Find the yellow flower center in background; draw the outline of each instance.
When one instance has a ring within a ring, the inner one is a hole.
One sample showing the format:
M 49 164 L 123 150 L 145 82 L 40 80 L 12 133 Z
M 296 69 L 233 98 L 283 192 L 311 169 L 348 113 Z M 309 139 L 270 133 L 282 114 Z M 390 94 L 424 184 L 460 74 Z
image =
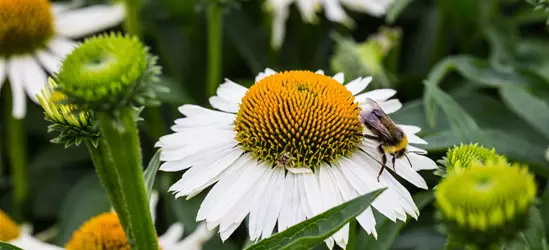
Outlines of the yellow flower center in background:
M 116 213 L 112 212 L 106 212 L 108 213 L 103 213 L 92 218 L 83 224 L 78 230 L 74 232 L 70 240 L 65 246 L 66 250 L 129 250 L 131 249 L 122 226 Z
M 53 16 L 51 10 L 48 0 L 0 0 L 0 56 L 8 56 L 18 54 L 32 53 L 37 49 L 44 46 L 49 39 L 53 36 L 54 32 Z
M 72 237 L 65 247 L 68 250 L 129 250 L 131 249 L 126 237 L 125 233 L 119 221 L 117 214 L 112 212 L 104 213 L 92 218 L 82 225 L 77 231 L 73 233 Z
M 1 210 L 0 211 L 0 241 L 8 242 L 18 238 L 20 236 L 20 232 L 19 228 L 15 222 L 6 214 Z
M 360 109 L 352 94 L 343 85 L 331 78 L 323 75 L 307 71 L 288 71 L 266 77 L 251 87 L 243 98 L 235 123 L 236 139 L 244 150 L 251 153 L 255 158 L 276 163 L 282 162 L 284 166 L 313 168 L 324 162 L 331 162 L 341 156 L 354 152 L 362 138 L 361 134 L 363 129 L 358 117 Z

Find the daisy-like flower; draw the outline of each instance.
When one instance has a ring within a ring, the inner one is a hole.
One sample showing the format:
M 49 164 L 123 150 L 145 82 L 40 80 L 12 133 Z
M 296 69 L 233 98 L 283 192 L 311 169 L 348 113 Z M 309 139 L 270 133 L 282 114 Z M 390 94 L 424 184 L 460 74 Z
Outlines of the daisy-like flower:
M 59 70 L 61 60 L 77 46 L 70 38 L 79 38 L 119 24 L 125 16 L 124 8 L 122 4 L 110 5 L 99 5 L 71 10 L 68 5 L 52 4 L 47 0 L 1 0 L 0 5 L 0 88 L 6 79 L 9 80 L 13 97 L 13 109 L 12 113 L 15 118 L 25 117 L 26 109 L 25 91 L 33 102 L 39 103 L 36 96 L 47 82 L 47 73 L 53 74 Z
M 62 248 L 42 242 L 31 235 L 31 228 L 27 226 L 20 226 L 15 223 L 10 217 L 1 210 L 0 211 L 0 223 L 1 227 L 0 234 L 0 242 L 6 242 L 13 245 L 27 249 L 54 250 L 58 250 Z
M 409 192 L 388 171 L 384 171 L 378 182 L 377 178 L 380 167 L 381 154 L 378 150 L 379 142 L 367 139 L 362 135 L 369 132 L 359 120 L 359 112 L 366 107 L 368 97 L 377 102 L 388 115 L 401 108 L 401 103 L 396 99 L 389 99 L 397 92 L 391 89 L 382 89 L 361 93 L 369 84 L 371 77 L 358 78 L 344 85 L 344 74 L 338 73 L 332 79 L 321 72 L 298 71 L 278 72 L 268 69 L 256 77 L 255 85 L 248 89 L 227 79 L 217 90 L 217 95 L 210 98 L 210 103 L 216 110 L 212 110 L 193 105 L 183 105 L 178 110 L 187 117 L 176 120 L 172 129 L 175 133 L 161 137 L 156 146 L 161 147 L 162 171 L 179 171 L 188 169 L 170 189 L 178 197 L 185 196 L 189 199 L 215 183 L 198 210 L 197 221 L 205 220 L 209 229 L 219 227 L 221 239 L 226 240 L 242 222 L 249 215 L 249 234 L 252 241 L 271 236 L 278 221 L 278 232 L 358 196 L 385 187 L 389 187 L 357 219 L 361 226 L 369 233 L 377 237 L 372 207 L 391 220 L 406 220 L 407 214 L 417 219 L 419 212 Z M 408 152 L 412 168 L 404 157 L 396 159 L 396 174 L 416 186 L 427 190 L 426 181 L 415 171 L 438 168 L 428 157 Z M 326 241 L 330 248 L 335 243 L 344 248 L 348 242 L 348 224 Z M 421 130 L 417 126 L 399 125 L 407 136 L 409 143 L 424 144 L 424 140 L 415 135 Z M 409 145 L 409 151 L 426 153 L 425 151 Z
M 117 215 L 114 211 L 103 213 L 93 217 L 82 225 L 73 235 L 64 248 L 42 242 L 27 233 L 21 233 L 16 224 L 6 215 L 0 209 L 0 225 L 8 230 L 0 230 L 0 241 L 4 241 L 24 249 L 55 250 L 87 250 L 91 249 L 104 250 L 115 250 L 130 249 L 130 245 L 127 240 L 126 236 Z M 193 233 L 181 240 L 184 228 L 182 223 L 175 223 L 169 227 L 163 235 L 158 238 L 160 248 L 163 250 L 178 250 L 182 249 L 191 250 L 201 250 L 203 244 L 212 237 L 213 232 L 208 230 L 205 224 L 201 223 Z M 150 201 L 150 208 L 153 218 L 156 213 L 156 207 L 158 200 L 158 192 L 153 192 Z
M 354 24 L 353 20 L 346 14 L 342 5 L 352 10 L 359 12 L 367 13 L 373 16 L 379 17 L 385 14 L 394 0 L 268 0 L 266 3 L 268 9 L 272 10 L 274 17 L 273 22 L 271 42 L 272 46 L 276 48 L 280 47 L 285 35 L 285 23 L 288 18 L 290 5 L 295 2 L 305 22 L 316 22 L 316 12 L 323 8 L 328 20 L 335 22 L 341 23 L 348 26 L 353 26 Z

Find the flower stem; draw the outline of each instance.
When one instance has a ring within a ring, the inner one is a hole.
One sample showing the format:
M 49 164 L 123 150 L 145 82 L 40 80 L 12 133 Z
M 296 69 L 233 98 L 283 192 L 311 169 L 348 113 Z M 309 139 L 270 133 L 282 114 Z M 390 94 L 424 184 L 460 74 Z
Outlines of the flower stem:
M 113 163 L 110 167 L 114 169 L 111 174 L 106 179 L 110 183 L 105 185 L 110 189 L 117 188 L 120 190 L 109 190 L 115 198 L 121 200 L 112 204 L 120 217 L 121 223 L 125 230 L 129 242 L 133 249 L 153 250 L 158 248 L 157 238 L 149 208 L 148 198 L 144 182 L 141 151 L 136 122 L 136 111 L 131 107 L 125 107 L 120 110 L 119 121 L 113 121 L 112 116 L 102 112 L 98 113 L 99 126 L 106 150 L 109 152 Z M 116 197 L 118 192 L 121 197 Z
M 208 73 L 207 92 L 208 96 L 214 95 L 220 81 L 221 75 L 221 70 L 222 60 L 221 56 L 222 44 L 222 9 L 219 3 L 215 1 L 211 1 L 208 10 Z
M 22 220 L 24 219 L 25 210 L 29 194 L 27 160 L 27 150 L 26 143 L 27 139 L 24 124 L 24 119 L 18 119 L 12 116 L 12 100 L 10 87 L 6 88 L 4 108 L 5 107 L 4 111 L 6 124 L 6 130 L 8 158 L 11 168 L 11 176 L 14 187 L 14 203 L 16 214 L 14 215 L 15 219 Z
M 349 234 L 348 243 L 346 249 L 347 250 L 353 250 L 355 249 L 356 241 L 356 237 L 357 229 L 356 231 L 357 224 L 356 226 L 357 221 L 355 220 L 351 220 L 349 223 Z
M 141 0 L 123 0 L 125 1 L 126 13 L 126 17 L 125 28 L 128 33 L 133 35 L 140 36 L 142 31 L 141 30 L 139 18 L 139 13 L 141 9 L 142 4 Z

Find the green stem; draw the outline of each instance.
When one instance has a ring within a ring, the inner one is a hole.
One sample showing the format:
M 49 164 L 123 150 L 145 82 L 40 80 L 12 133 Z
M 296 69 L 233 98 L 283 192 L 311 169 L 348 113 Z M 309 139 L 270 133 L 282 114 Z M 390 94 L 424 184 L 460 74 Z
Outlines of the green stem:
M 124 207 L 124 204 L 127 204 L 126 199 L 124 195 L 121 191 L 120 183 L 116 180 L 120 175 L 114 167 L 114 162 L 110 153 L 107 149 L 106 144 L 103 138 L 100 138 L 96 148 L 89 139 L 85 140 L 86 144 L 94 165 L 99 178 L 103 186 L 106 189 L 112 205 L 115 209 L 116 208 Z M 121 221 L 128 221 L 129 219 L 125 213 L 118 215 Z M 124 219 L 122 218 L 124 215 Z
M 208 73 L 207 92 L 208 96 L 214 95 L 221 79 L 221 70 L 222 60 L 221 56 L 222 44 L 222 9 L 218 2 L 212 1 L 209 6 L 208 13 Z
M 140 37 L 142 35 L 142 31 L 140 25 L 139 15 L 142 5 L 142 1 L 140 0 L 123 0 L 125 1 L 126 13 L 126 18 L 125 27 L 126 31 L 130 34 L 135 35 Z
M 120 204 L 114 203 L 113 205 L 118 214 L 122 215 L 120 218 L 132 249 L 145 250 L 151 250 L 158 249 L 157 238 L 149 208 L 149 203 L 147 193 L 144 182 L 141 151 L 136 121 L 136 113 L 132 107 L 125 107 L 120 110 L 119 121 L 113 121 L 112 117 L 107 114 L 102 112 L 98 114 L 99 127 L 105 142 L 106 150 L 108 150 L 114 164 L 110 167 L 115 169 L 113 172 L 114 176 L 108 176 L 108 183 L 116 183 L 116 186 L 120 190 L 108 190 L 113 193 L 120 192 L 125 204 Z M 109 189 L 115 187 L 115 185 L 108 184 Z
M 349 234 L 348 243 L 346 249 L 347 250 L 355 250 L 356 240 L 357 229 L 356 231 L 357 225 L 357 221 L 353 219 L 349 223 Z
M 27 160 L 27 150 L 26 143 L 27 139 L 24 124 L 24 119 L 17 119 L 12 116 L 12 100 L 10 87 L 6 88 L 4 110 L 6 125 L 6 135 L 8 143 L 6 149 L 8 154 L 8 158 L 11 168 L 11 176 L 14 189 L 14 193 L 15 219 L 19 220 L 23 220 L 26 209 L 26 202 L 27 204 L 29 194 Z

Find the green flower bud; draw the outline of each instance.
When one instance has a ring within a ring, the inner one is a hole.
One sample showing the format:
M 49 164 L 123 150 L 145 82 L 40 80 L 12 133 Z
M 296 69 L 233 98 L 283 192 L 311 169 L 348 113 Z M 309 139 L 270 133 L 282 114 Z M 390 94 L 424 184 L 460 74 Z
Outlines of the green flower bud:
M 60 92 L 55 90 L 57 86 L 56 82 L 53 79 L 49 78 L 47 87 L 41 91 L 41 94 L 37 94 L 38 99 L 43 109 L 44 109 L 45 119 L 52 123 L 48 128 L 48 132 L 58 132 L 58 136 L 50 141 L 52 142 L 65 144 L 65 147 L 69 147 L 73 144 L 79 145 L 83 139 L 89 139 L 96 145 L 100 133 L 98 128 L 93 124 L 94 116 L 93 111 L 85 109 L 81 109 L 76 105 L 66 103 L 66 96 Z
M 79 106 L 102 111 L 113 111 L 123 107 L 157 104 L 156 93 L 162 89 L 157 85 L 160 69 L 156 64 L 156 58 L 148 54 L 148 49 L 136 38 L 113 33 L 113 34 L 99 36 L 88 39 L 71 53 L 64 61 L 57 77 L 59 84 L 59 90 L 68 96 L 69 102 L 78 104 Z
M 448 229 L 450 234 L 466 244 L 478 246 L 484 249 L 502 242 L 513 237 L 518 232 L 524 228 L 527 221 L 526 215 L 533 204 L 536 194 L 536 186 L 533 175 L 529 173 L 527 167 L 515 164 L 511 166 L 507 161 L 501 159 L 497 161 L 488 160 L 484 165 L 478 161 L 472 162 L 468 168 L 460 168 L 455 170 L 440 183 L 435 191 L 436 203 Z
M 463 145 L 463 144 L 448 150 L 446 156 L 442 160 L 437 161 L 444 166 L 434 173 L 440 176 L 445 176 L 449 173 L 457 169 L 469 168 L 472 164 L 477 162 L 482 163 L 489 161 L 499 162 L 500 161 L 506 161 L 506 157 L 496 154 L 495 149 L 488 149 L 478 145 L 479 144 L 473 144 Z

